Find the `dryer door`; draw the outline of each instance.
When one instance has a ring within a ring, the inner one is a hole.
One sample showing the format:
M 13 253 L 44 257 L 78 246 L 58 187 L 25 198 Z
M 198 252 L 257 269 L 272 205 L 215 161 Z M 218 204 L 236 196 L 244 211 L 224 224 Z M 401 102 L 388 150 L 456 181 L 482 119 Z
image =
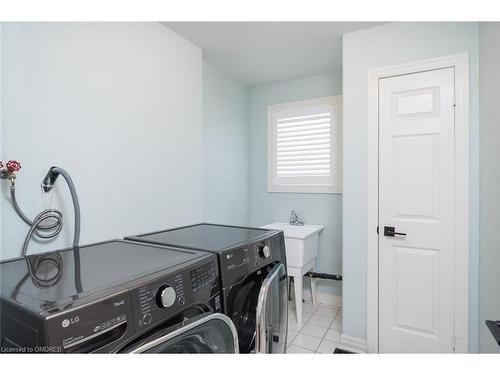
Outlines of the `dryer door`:
M 238 353 L 238 338 L 235 326 L 231 320 L 227 316 L 217 313 L 213 313 L 202 317 L 194 321 L 190 321 L 181 327 L 159 337 L 157 336 L 150 341 L 145 340 L 143 343 L 127 352 L 131 353 L 223 353 Z
M 256 353 L 286 353 L 286 348 L 288 314 L 287 310 L 288 306 L 287 302 L 288 294 L 286 268 L 282 263 L 277 263 L 264 280 L 261 287 L 257 305 L 256 322 Z

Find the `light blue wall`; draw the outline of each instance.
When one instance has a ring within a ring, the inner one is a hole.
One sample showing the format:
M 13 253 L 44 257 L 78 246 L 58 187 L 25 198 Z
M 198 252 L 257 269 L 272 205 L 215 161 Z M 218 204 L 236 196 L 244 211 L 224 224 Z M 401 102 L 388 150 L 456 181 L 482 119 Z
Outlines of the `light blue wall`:
M 82 209 L 82 231 L 81 244 L 202 221 L 248 225 L 248 88 L 237 82 L 202 60 L 202 51 L 187 40 L 158 23 L 10 23 L 2 26 L 2 105 L 10 110 L 2 112 L 0 155 L 2 159 L 17 158 L 24 164 L 17 181 L 19 203 L 30 218 L 43 209 L 39 185 L 50 165 L 59 165 L 68 169 L 76 184 Z M 0 259 L 17 256 L 27 229 L 11 208 L 7 183 L 2 183 L 0 200 L 1 244 Z M 69 246 L 72 238 L 72 221 L 68 219 L 60 238 L 43 246 L 33 242 L 28 251 L 32 252 Z M 73 216 L 66 188 L 63 184 L 55 189 L 54 206 L 61 207 L 66 218 Z
M 480 352 L 500 353 L 500 349 L 484 323 L 486 319 L 493 320 L 500 319 L 500 233 L 499 229 L 500 219 L 500 168 L 498 164 L 500 144 L 500 22 L 493 23 L 480 23 L 480 102 L 481 144 L 480 220 Z
M 364 339 L 366 335 L 367 314 L 366 309 L 366 189 L 367 139 L 367 108 L 368 70 L 385 66 L 467 52 L 470 53 L 470 183 L 470 276 L 469 341 L 471 351 L 477 351 L 478 345 L 478 191 L 479 174 L 478 157 L 479 152 L 478 99 L 478 23 L 392 23 L 356 32 L 345 34 L 343 40 L 344 152 L 343 158 L 344 168 L 343 233 L 343 272 L 344 276 L 343 289 L 343 328 L 344 334 Z
M 157 22 L 141 23 L 34 23 L 3 23 L 1 64 L 2 84 L 1 160 L 18 159 L 24 165 L 17 178 L 18 203 L 31 219 L 44 207 L 39 184 L 50 166 L 57 165 L 67 169 L 75 182 L 80 200 L 82 215 L 81 244 L 201 221 L 203 205 L 202 50 Z M 2 219 L 2 238 L 0 258 L 17 257 L 28 228 L 16 215 L 11 207 L 7 181 L 1 181 Z M 64 181 L 59 181 L 54 190 L 53 206 L 61 209 L 66 220 L 64 228 L 58 239 L 47 244 L 31 242 L 29 253 L 70 246 L 72 238 L 72 206 Z
M 267 105 L 341 94 L 342 90 L 341 74 L 328 74 L 252 88 L 250 94 L 249 119 L 250 117 L 249 132 L 250 147 L 249 156 L 249 211 L 250 225 L 259 226 L 277 221 L 287 221 L 291 210 L 295 209 L 303 218 L 306 223 L 325 225 L 325 229 L 320 237 L 320 246 L 318 258 L 318 272 L 342 273 L 341 261 L 342 237 L 341 223 L 342 213 L 342 196 L 337 194 L 301 194 L 267 193 Z M 325 281 L 318 283 L 318 292 L 341 295 L 340 283 Z
M 248 225 L 248 88 L 225 74 L 211 64 L 203 60 L 203 175 L 204 179 L 203 192 L 203 221 L 236 225 Z

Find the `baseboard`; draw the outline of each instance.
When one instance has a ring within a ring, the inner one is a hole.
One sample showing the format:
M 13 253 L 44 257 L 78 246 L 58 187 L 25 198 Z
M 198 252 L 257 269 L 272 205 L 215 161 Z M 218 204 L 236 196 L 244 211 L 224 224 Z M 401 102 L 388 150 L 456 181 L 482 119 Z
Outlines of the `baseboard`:
M 325 304 L 330 305 L 334 305 L 341 306 L 342 304 L 342 297 L 337 295 L 330 294 L 318 292 L 316 292 L 316 302 Z M 304 289 L 303 292 L 303 299 L 306 301 L 311 301 L 311 291 L 308 289 Z
M 341 340 L 340 345 L 339 347 L 346 350 L 357 353 L 366 353 L 366 340 L 351 336 L 345 335 L 346 334 L 341 334 Z

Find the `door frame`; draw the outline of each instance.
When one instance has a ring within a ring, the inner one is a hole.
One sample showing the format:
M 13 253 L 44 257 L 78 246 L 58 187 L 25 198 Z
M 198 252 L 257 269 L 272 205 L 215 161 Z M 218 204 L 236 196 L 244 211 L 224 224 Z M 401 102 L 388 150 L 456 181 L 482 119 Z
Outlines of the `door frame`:
M 366 235 L 367 245 L 367 353 L 379 353 L 379 236 L 377 232 L 379 213 L 378 207 L 379 203 L 379 116 L 378 89 L 379 79 L 445 68 L 453 67 L 455 79 L 455 131 L 454 186 L 455 190 L 454 213 L 454 239 L 455 243 L 454 264 L 454 347 L 456 353 L 468 353 L 468 312 L 469 290 L 469 53 L 448 56 L 374 69 L 368 71 L 368 139 L 367 176 L 367 231 Z

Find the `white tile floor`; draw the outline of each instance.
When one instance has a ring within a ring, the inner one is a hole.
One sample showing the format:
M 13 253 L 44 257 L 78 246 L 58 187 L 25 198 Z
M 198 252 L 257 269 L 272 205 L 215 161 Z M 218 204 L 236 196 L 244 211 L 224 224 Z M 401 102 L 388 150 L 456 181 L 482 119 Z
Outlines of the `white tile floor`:
M 303 302 L 303 325 L 301 329 L 298 328 L 296 320 L 295 301 L 289 301 L 289 312 L 287 349 L 287 353 L 292 354 L 315 354 L 332 354 L 335 348 L 340 345 L 340 338 L 342 323 L 342 311 L 340 306 L 321 304 L 313 305 L 309 302 Z

